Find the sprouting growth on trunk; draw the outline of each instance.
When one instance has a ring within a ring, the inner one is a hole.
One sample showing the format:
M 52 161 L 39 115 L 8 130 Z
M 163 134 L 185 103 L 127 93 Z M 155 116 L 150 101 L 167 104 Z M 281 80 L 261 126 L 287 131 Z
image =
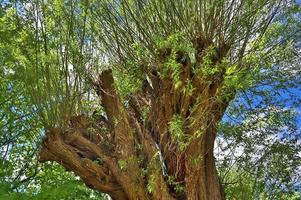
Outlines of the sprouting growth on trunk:
M 101 1 L 86 1 L 82 9 L 76 10 L 71 2 L 73 23 L 68 24 L 68 33 L 73 34 L 81 33 L 79 37 L 70 37 L 73 41 L 62 47 L 64 56 L 56 62 L 48 62 L 42 66 L 50 70 L 48 76 L 35 80 L 39 87 L 34 86 L 30 78 L 26 79 L 34 101 L 43 111 L 41 115 L 47 131 L 40 154 L 40 161 L 56 161 L 79 176 L 89 187 L 108 194 L 115 200 L 220 200 L 225 199 L 223 187 L 219 180 L 214 157 L 214 144 L 219 124 L 227 107 L 238 91 L 253 84 L 252 75 L 259 72 L 259 67 L 253 61 L 260 57 L 259 51 L 264 54 L 261 40 L 280 7 L 280 1 L 238 1 L 224 0 L 202 1 L 197 0 L 187 1 L 160 0 L 148 1 L 135 0 L 115 1 L 99 0 Z M 91 106 L 85 101 L 90 98 L 83 95 L 87 90 L 94 92 L 93 101 L 101 103 Z M 37 89 L 44 86 L 53 88 L 46 95 Z M 81 15 L 84 19 L 73 18 L 79 10 L 86 10 Z M 93 110 L 95 114 L 84 114 L 86 106 Z M 79 51 L 79 55 L 69 58 L 68 51 L 73 52 Z M 73 30 L 77 20 L 81 21 L 81 28 Z M 93 49 L 88 56 L 84 54 L 84 48 Z M 49 55 L 57 53 L 46 48 L 45 52 Z M 99 57 L 103 57 L 104 63 L 98 63 Z M 76 42 L 81 45 L 76 49 Z

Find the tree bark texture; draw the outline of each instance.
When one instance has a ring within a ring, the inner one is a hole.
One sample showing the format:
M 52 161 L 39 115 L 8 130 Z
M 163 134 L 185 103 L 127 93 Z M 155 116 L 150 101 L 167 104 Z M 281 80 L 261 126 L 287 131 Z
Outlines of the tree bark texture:
M 52 128 L 47 132 L 40 154 L 40 162 L 55 161 L 80 177 L 88 187 L 108 194 L 115 200 L 225 200 L 224 192 L 217 173 L 213 151 L 217 130 L 217 126 L 220 121 L 231 98 L 223 99 L 219 98 L 225 90 L 223 77 L 225 72 L 223 70 L 211 77 L 209 81 L 195 73 L 196 64 L 192 64 L 185 53 L 177 51 L 177 62 L 181 66 L 180 79 L 181 83 L 179 87 L 175 87 L 171 71 L 161 77 L 162 64 L 168 55 L 170 50 L 164 49 L 158 58 L 158 64 L 146 73 L 147 78 L 140 91 L 130 96 L 126 104 L 122 101 L 114 84 L 114 78 L 111 70 L 103 71 L 94 83 L 94 89 L 99 97 L 104 114 L 91 116 L 81 115 L 71 117 L 69 127 Z M 172 135 L 170 127 L 175 115 L 182 119 L 181 127 L 182 133 L 181 137 L 176 138 Z M 211 59 L 217 65 L 227 53 L 228 49 L 225 45 L 216 50 L 216 56 Z M 203 44 L 199 49 L 196 59 L 198 63 L 202 63 L 202 51 L 205 44 L 202 40 Z M 192 93 L 188 93 L 185 88 L 190 83 L 193 87 Z

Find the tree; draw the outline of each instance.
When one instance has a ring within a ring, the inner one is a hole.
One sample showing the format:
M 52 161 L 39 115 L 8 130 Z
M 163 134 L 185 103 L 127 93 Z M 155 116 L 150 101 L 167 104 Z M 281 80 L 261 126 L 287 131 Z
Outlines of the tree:
M 15 4 L 17 12 L 13 13 L 20 23 L 16 50 L 12 54 L 17 58 L 13 63 L 13 70 L 25 87 L 25 94 L 31 97 L 32 107 L 29 108 L 37 113 L 46 133 L 40 153 L 40 162 L 55 161 L 82 178 L 89 187 L 108 194 L 114 199 L 187 199 L 192 200 L 225 199 L 224 189 L 219 179 L 214 158 L 214 144 L 220 122 L 229 105 L 236 95 L 268 80 L 279 80 L 280 73 L 284 68 L 290 79 L 296 73 L 295 50 L 294 42 L 283 40 L 282 36 L 275 35 L 286 23 L 276 19 L 288 9 L 294 6 L 292 2 L 262 0 L 258 1 L 167 1 L 163 0 L 145 1 L 75 1 L 31 2 Z

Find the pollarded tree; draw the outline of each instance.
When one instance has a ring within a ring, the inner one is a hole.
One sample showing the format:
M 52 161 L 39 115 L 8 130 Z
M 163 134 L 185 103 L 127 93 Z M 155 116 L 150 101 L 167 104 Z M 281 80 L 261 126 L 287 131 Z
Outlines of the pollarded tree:
M 186 199 L 191 200 L 203 200 L 226 199 L 217 173 L 213 151 L 218 125 L 227 107 L 238 91 L 244 90 L 254 84 L 256 75 L 272 71 L 274 66 L 281 64 L 281 60 L 293 55 L 289 45 L 285 42 L 268 40 L 267 35 L 282 24 L 273 20 L 291 3 L 278 0 L 214 0 L 210 1 L 190 0 L 162 0 L 144 1 L 136 0 L 114 1 L 107 0 L 91 1 L 86 0 L 81 2 L 38 2 L 24 4 L 24 10 L 19 17 L 28 20 L 24 27 L 35 27 L 34 31 L 27 28 L 23 35 L 23 42 L 27 41 L 27 47 L 20 50 L 23 56 L 17 63 L 24 74 L 28 90 L 45 126 L 46 134 L 40 154 L 40 161 L 56 161 L 82 178 L 86 185 L 99 191 L 107 193 L 115 200 L 160 200 Z

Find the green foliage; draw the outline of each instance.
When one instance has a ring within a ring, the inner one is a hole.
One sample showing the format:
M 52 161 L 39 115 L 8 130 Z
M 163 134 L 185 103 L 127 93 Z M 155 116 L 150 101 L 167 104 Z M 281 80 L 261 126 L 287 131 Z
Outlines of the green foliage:
M 7 182 L 1 182 L 0 187 L 0 199 L 5 199 L 16 200 L 20 199 L 37 200 L 51 200 L 64 199 L 69 200 L 76 199 L 80 200 L 83 199 L 107 199 L 104 195 L 89 189 L 71 173 L 67 173 L 63 168 L 57 165 L 48 165 L 38 169 L 41 171 L 37 175 L 33 181 L 29 182 L 27 186 L 25 187 L 16 188 L 12 189 L 11 184 Z
M 126 168 L 127 164 L 126 160 L 118 160 L 118 164 L 120 169 L 123 170 Z
M 178 146 L 181 151 L 185 150 L 185 149 L 193 139 L 195 137 L 184 133 L 183 129 L 184 125 L 184 120 L 180 115 L 174 114 L 169 124 L 169 131 L 173 142 L 174 142 L 179 145 Z
M 189 159 L 190 163 L 195 166 L 199 166 L 202 161 L 203 161 L 203 157 L 201 155 L 197 155 L 195 156 L 191 156 Z
M 147 186 L 147 190 L 149 193 L 153 193 L 155 188 L 156 181 L 156 177 L 153 175 L 152 174 L 148 180 Z
M 192 94 L 195 89 L 193 86 L 192 82 L 190 81 L 192 80 L 188 80 L 184 88 L 183 89 L 183 93 L 184 91 L 185 95 L 190 96 L 192 96 Z
M 230 199 L 297 199 L 298 194 L 295 189 L 296 184 L 300 183 L 300 177 L 296 174 L 300 165 L 300 156 L 296 153 L 300 151 L 300 145 L 293 139 L 289 139 L 289 135 L 294 137 L 296 134 L 296 127 L 294 123 L 296 114 L 291 110 L 275 107 L 263 108 L 267 105 L 259 104 L 255 110 L 248 108 L 247 112 L 243 106 L 234 106 L 237 108 L 230 107 L 229 112 L 233 118 L 229 121 L 227 120 L 221 124 L 219 129 L 222 139 L 219 139 L 217 143 L 222 150 L 217 156 L 220 176 L 226 183 L 226 191 Z M 233 122 L 239 115 L 236 109 L 240 112 L 244 112 L 246 116 L 233 124 Z M 287 135 L 288 139 L 282 139 L 283 132 Z M 259 115 L 258 109 L 262 110 Z M 250 100 L 251 105 L 254 103 Z M 253 96 L 254 100 L 257 97 Z M 236 161 L 233 161 L 233 156 Z
M 143 107 L 141 113 L 142 111 L 141 116 L 142 114 L 142 120 L 145 125 L 146 123 L 148 118 L 149 112 L 150 111 L 149 107 Z
M 184 124 L 182 117 L 179 115 L 174 115 L 169 123 L 169 130 L 171 135 L 174 140 L 180 140 L 182 139 L 184 135 L 183 128 L 183 122 Z
M 205 49 L 205 50 L 203 54 L 205 55 L 203 56 L 201 66 L 197 67 L 197 68 L 195 71 L 196 75 L 197 74 L 206 80 L 207 78 L 207 80 L 214 76 L 215 75 L 216 75 L 223 69 L 217 64 L 213 63 L 213 58 L 218 56 L 217 55 L 216 48 L 212 45 Z
M 154 37 L 154 43 L 157 51 L 168 49 L 171 49 L 173 53 L 180 52 L 185 52 L 189 54 L 194 53 L 195 50 L 190 42 L 186 40 L 185 35 L 184 33 L 179 31 L 179 32 L 172 33 L 166 38 L 159 35 Z
M 140 164 L 142 160 L 140 159 L 142 158 L 137 158 L 133 156 L 130 157 L 125 160 L 126 159 L 122 159 L 118 160 L 118 164 L 120 169 L 123 170 L 131 169 L 129 168 L 134 164 L 138 164 L 136 163 Z M 138 171 L 137 173 L 139 173 Z
M 176 62 L 176 57 L 175 53 L 171 56 L 170 56 L 168 60 L 164 64 L 162 74 L 163 77 L 169 77 L 170 72 L 174 85 L 175 89 L 177 89 L 182 85 L 182 81 L 180 79 L 181 70 L 181 66 L 180 64 Z
M 135 65 L 135 63 L 129 61 L 126 65 L 129 69 L 130 70 L 120 69 L 116 69 L 114 72 L 116 79 L 115 78 L 115 83 L 118 89 L 120 96 L 125 99 L 136 92 L 140 90 L 142 85 L 142 81 L 144 80 L 143 73 L 141 72 L 141 68 L 138 67 L 140 66 Z
M 284 192 L 281 186 L 275 190 L 271 188 L 266 188 L 263 183 L 254 176 L 241 170 L 236 169 L 232 169 L 227 172 L 227 181 L 225 186 L 225 190 L 228 199 L 239 200 L 260 199 L 265 200 L 272 199 L 295 200 L 300 199 L 300 194 L 297 192 Z
M 167 181 L 168 184 L 173 187 L 176 192 L 179 193 L 183 192 L 184 191 L 184 187 L 181 183 L 177 182 L 176 183 L 175 177 L 171 176 L 168 176 Z
M 23 84 L 27 96 L 35 107 L 45 127 L 56 126 L 64 126 L 68 117 L 80 111 L 82 106 L 83 94 L 87 89 L 87 83 L 89 82 L 86 71 L 89 67 L 87 61 L 92 57 L 92 50 L 89 49 L 83 50 L 83 41 L 85 34 L 89 34 L 88 29 L 83 32 L 77 30 L 77 26 L 86 28 L 86 20 L 74 15 L 73 10 L 70 10 L 70 3 L 62 3 L 58 1 L 54 1 L 48 5 L 43 2 L 27 3 L 29 9 L 38 9 L 41 16 L 36 16 L 35 12 L 26 11 L 24 16 L 20 14 L 12 7 L 7 10 L 0 20 L 7 23 L 1 23 L 0 37 L 4 37 L 7 42 L 1 43 L 0 48 L 5 50 L 6 54 L 3 66 L 16 75 L 15 78 L 18 82 Z M 85 5 L 80 5 L 84 13 L 80 13 L 86 18 Z M 20 5 L 20 12 L 25 8 Z
M 50 200 L 65 199 L 106 199 L 103 195 L 87 188 L 74 174 L 68 173 L 61 167 L 57 165 L 42 165 L 38 163 L 36 156 L 44 133 L 44 129 L 51 125 L 61 125 L 64 120 L 62 115 L 69 114 L 70 106 L 74 112 L 77 103 L 71 105 L 77 89 L 70 89 L 70 97 L 66 95 L 67 86 L 64 81 L 61 59 L 59 54 L 60 47 L 66 46 L 64 32 L 67 24 L 62 24 L 66 10 L 62 1 L 52 1 L 56 6 L 45 6 L 45 10 L 39 12 L 47 12 L 45 21 L 45 32 L 47 36 L 47 52 L 45 50 L 43 34 L 41 28 L 35 29 L 33 2 L 26 2 L 27 9 L 25 13 L 22 2 L 18 1 L 15 5 L 8 1 L 0 4 L 0 109 L 0 199 Z M 37 2 L 39 8 L 43 2 Z M 70 52 L 77 51 L 69 48 Z M 18 6 L 18 10 L 15 9 L 14 5 Z M 78 46 L 73 43 L 73 47 Z
M 180 33 L 175 33 L 170 35 L 166 38 L 163 38 L 159 36 L 154 38 L 155 48 L 157 52 L 156 55 L 157 53 L 158 60 L 162 60 L 163 58 L 163 65 L 161 70 L 160 71 L 162 77 L 171 77 L 173 81 L 175 89 L 177 89 L 181 87 L 183 83 L 180 79 L 180 75 L 182 71 L 183 66 L 177 60 L 177 54 L 181 52 L 185 55 L 182 59 L 183 62 L 186 59 L 192 59 L 187 57 L 194 54 L 195 50 L 190 43 L 186 41 L 184 36 L 183 33 L 179 32 Z M 167 54 L 165 59 L 164 55 L 160 55 L 162 54 Z

